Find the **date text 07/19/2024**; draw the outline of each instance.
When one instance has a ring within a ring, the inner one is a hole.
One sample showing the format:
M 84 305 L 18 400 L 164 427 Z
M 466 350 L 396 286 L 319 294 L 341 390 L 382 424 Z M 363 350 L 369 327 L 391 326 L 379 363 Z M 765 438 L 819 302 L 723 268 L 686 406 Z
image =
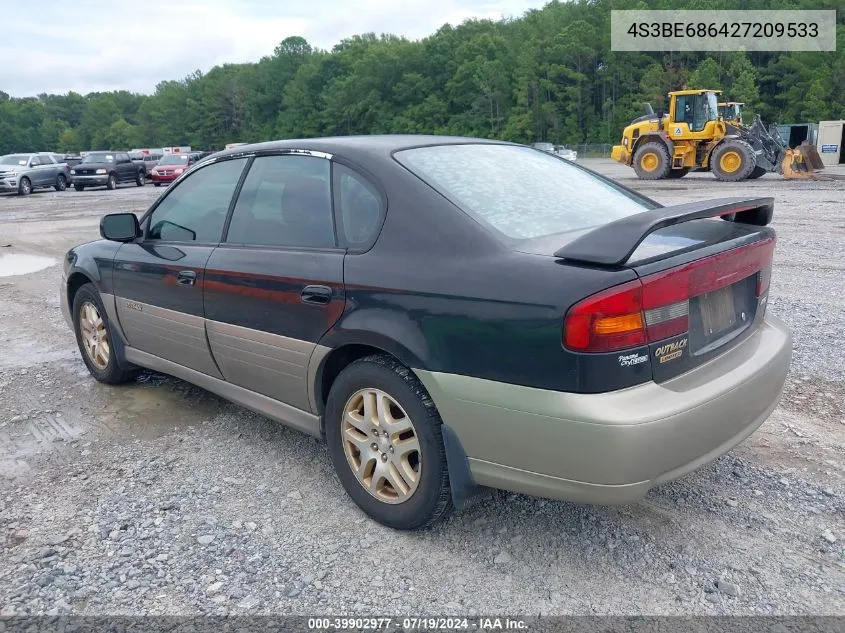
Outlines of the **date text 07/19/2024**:
M 328 617 L 308 618 L 308 630 L 315 631 L 372 630 L 382 630 L 401 625 L 402 629 L 406 631 L 418 630 L 423 631 L 439 630 L 472 631 L 517 630 L 524 631 L 528 629 L 527 623 L 523 620 L 506 617 L 477 617 L 473 618 L 459 617 L 420 617 L 395 618 L 387 617 L 340 617 L 334 618 Z

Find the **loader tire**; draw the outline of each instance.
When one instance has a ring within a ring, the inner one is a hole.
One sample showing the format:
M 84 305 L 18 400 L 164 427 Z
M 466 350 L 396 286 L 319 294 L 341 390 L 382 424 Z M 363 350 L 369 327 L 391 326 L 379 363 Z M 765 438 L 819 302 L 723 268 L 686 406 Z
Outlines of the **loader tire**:
M 669 153 L 664 143 L 653 141 L 644 144 L 637 149 L 634 155 L 633 165 L 638 178 L 646 180 L 656 180 L 666 178 L 670 171 L 671 166 Z
M 755 166 L 751 173 L 748 177 L 748 179 L 755 179 L 759 178 L 767 173 L 767 170 L 764 168 L 759 166 Z
M 733 182 L 747 179 L 756 167 L 756 156 L 751 145 L 741 139 L 731 139 L 721 144 L 712 152 L 710 160 L 711 169 L 716 178 L 722 181 Z

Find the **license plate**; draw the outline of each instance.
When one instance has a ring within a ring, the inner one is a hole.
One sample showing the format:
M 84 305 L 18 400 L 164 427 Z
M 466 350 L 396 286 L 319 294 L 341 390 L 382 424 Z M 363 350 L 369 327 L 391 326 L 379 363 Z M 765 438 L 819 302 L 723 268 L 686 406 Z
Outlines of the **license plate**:
M 734 289 L 730 286 L 710 293 L 705 294 L 700 297 L 700 312 L 704 331 L 707 336 L 733 328 L 737 321 L 737 316 L 734 301 Z

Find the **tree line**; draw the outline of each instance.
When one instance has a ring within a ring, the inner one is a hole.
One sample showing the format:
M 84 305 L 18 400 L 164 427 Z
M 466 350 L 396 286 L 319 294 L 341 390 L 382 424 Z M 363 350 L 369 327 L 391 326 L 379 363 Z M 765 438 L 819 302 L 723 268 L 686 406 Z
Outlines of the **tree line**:
M 12 98 L 0 90 L 0 153 L 37 150 L 69 152 L 188 144 L 196 148 L 219 149 L 228 143 L 299 137 L 381 133 L 432 133 L 499 138 L 517 142 L 548 141 L 561 144 L 618 142 L 622 128 L 650 102 L 656 110 L 666 105 L 666 92 L 683 86 L 722 89 L 731 100 L 743 101 L 767 123 L 813 122 L 845 118 L 845 15 L 840 0 L 687 0 L 679 18 L 689 9 L 839 9 L 836 53 L 790 52 L 669 53 L 613 52 L 610 43 L 610 9 L 677 9 L 676 0 L 577 0 L 552 2 L 517 19 L 468 21 L 458 26 L 447 25 L 418 42 L 391 35 L 369 33 L 343 40 L 331 50 L 314 49 L 303 37 L 287 37 L 269 55 L 254 63 L 226 64 L 176 80 L 163 80 L 149 96 L 122 91 Z

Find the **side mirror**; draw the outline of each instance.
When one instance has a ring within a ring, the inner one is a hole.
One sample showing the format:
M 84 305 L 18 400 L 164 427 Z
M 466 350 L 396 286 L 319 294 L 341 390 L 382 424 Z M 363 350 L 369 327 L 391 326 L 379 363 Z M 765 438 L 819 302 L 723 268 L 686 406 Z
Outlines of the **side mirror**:
M 100 234 L 104 239 L 119 242 L 131 242 L 142 234 L 137 216 L 133 213 L 113 213 L 102 217 L 100 223 Z

